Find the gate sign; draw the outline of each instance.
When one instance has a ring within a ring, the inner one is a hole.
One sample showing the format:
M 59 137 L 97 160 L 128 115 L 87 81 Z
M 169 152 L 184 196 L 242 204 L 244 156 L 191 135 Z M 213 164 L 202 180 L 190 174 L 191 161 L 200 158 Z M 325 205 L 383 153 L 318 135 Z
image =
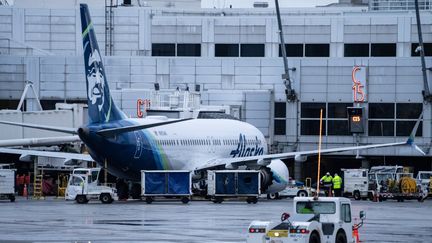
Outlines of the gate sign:
M 353 92 L 353 102 L 356 103 L 362 103 L 367 101 L 367 91 L 366 87 L 367 75 L 367 67 L 365 66 L 354 66 L 352 72 L 352 78 L 353 84 L 352 88 Z

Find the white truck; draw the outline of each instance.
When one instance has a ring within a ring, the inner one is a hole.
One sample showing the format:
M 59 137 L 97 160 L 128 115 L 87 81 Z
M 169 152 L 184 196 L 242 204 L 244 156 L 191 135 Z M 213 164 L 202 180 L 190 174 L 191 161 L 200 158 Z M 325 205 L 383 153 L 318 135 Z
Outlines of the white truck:
M 416 178 L 417 184 L 426 190 L 427 190 L 429 196 L 431 196 L 432 194 L 432 171 L 419 171 Z
M 349 199 L 341 197 L 325 197 L 321 198 L 303 197 L 295 197 L 293 203 L 294 205 L 292 217 L 287 213 L 283 213 L 281 217 L 281 221 L 254 221 L 249 225 L 247 239 L 247 243 L 268 243 L 272 242 L 285 243 L 293 242 L 300 243 L 304 242 L 309 243 L 337 243 L 358 242 L 358 229 L 362 226 L 365 214 L 362 210 L 360 214 L 361 223 L 355 224 L 351 216 L 351 203 Z
M 14 203 L 15 200 L 15 170 L 13 169 L 0 169 L 0 199 L 7 199 Z
M 368 169 L 342 169 L 343 173 L 343 187 L 344 185 L 343 195 L 349 197 L 353 197 L 355 200 L 366 199 L 368 198 Z
M 74 200 L 80 204 L 84 204 L 89 202 L 89 200 L 100 200 L 101 202 L 106 204 L 111 203 L 115 200 L 118 200 L 116 189 L 107 186 L 103 186 L 98 184 L 98 179 L 100 171 L 100 168 L 78 168 L 73 170 L 73 173 L 71 174 L 69 179 L 65 197 L 66 200 Z
M 297 196 L 298 197 L 309 197 L 313 196 L 316 191 L 315 189 L 311 187 L 311 178 L 306 178 L 306 184 L 300 185 L 302 184 L 297 183 L 296 180 L 290 178 L 288 184 L 285 189 L 279 192 L 275 193 L 267 194 L 267 199 L 271 200 L 285 198 L 289 197 L 293 198 Z

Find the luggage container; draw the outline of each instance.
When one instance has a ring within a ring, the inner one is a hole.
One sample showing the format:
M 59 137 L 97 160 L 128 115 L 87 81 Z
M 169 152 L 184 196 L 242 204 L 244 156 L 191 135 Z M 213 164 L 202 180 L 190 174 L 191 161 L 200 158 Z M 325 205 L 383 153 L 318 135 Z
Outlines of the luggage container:
M 9 200 L 12 202 L 16 201 L 15 200 L 15 170 L 11 169 L 0 169 L 0 199 L 5 199 Z
M 247 203 L 257 203 L 259 196 L 261 192 L 261 184 L 260 175 L 259 171 L 247 170 L 220 170 L 216 171 L 208 171 L 208 183 L 208 194 L 212 199 L 213 203 L 221 203 L 225 198 L 232 197 L 246 197 Z
M 141 173 L 141 180 L 142 191 L 141 195 L 145 197 L 145 201 L 150 204 L 154 201 L 155 197 L 166 197 L 181 198 L 181 203 L 187 204 L 190 200 L 192 193 L 192 176 L 190 171 L 184 170 L 176 170 L 170 171 L 164 170 L 150 171 L 146 171 L 142 170 Z

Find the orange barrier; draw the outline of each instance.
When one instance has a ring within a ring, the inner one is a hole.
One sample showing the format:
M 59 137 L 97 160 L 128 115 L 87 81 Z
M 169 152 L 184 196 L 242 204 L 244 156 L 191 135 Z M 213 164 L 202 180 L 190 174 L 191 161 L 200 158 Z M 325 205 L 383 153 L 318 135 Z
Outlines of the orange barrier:
M 27 184 L 24 184 L 23 193 L 22 192 L 23 197 L 26 197 L 27 199 L 28 195 Z
M 353 237 L 355 238 L 355 242 L 358 243 L 360 242 L 358 229 L 353 229 Z

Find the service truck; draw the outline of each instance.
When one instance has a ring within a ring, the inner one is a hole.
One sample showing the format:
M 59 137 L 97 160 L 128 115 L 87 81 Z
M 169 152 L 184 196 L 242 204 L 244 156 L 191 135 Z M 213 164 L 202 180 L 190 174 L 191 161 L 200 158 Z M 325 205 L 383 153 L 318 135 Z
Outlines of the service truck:
M 74 200 L 80 204 L 84 204 L 89 202 L 89 200 L 99 200 L 103 203 L 107 204 L 111 203 L 115 200 L 118 200 L 117 192 L 116 189 L 108 186 L 100 185 L 98 181 L 99 176 L 100 172 L 100 168 L 78 168 L 74 169 L 69 179 L 65 197 L 66 200 Z
M 368 177 L 369 182 L 368 184 L 369 190 L 368 194 L 371 199 L 375 199 L 376 198 L 380 201 L 390 199 L 394 199 L 400 202 L 411 199 L 416 199 L 421 202 L 427 197 L 427 193 L 425 189 L 421 185 L 417 185 L 416 181 L 413 177 L 413 173 L 405 173 L 402 166 L 377 166 L 375 167 L 371 167 Z
M 5 199 L 9 200 L 12 202 L 16 201 L 15 200 L 15 172 L 17 172 L 13 169 L 0 169 L 0 199 Z
M 362 210 L 360 214 L 361 223 L 355 224 L 352 218 L 351 203 L 349 199 L 341 197 L 321 197 L 317 198 L 311 197 L 295 197 L 293 203 L 293 212 L 291 215 L 287 213 L 283 213 L 280 221 L 254 221 L 248 226 L 247 243 L 258 243 L 269 242 L 288 243 L 292 242 L 299 243 L 337 243 L 358 242 L 358 229 L 362 226 L 365 214 Z
M 342 169 L 343 173 L 343 195 L 347 197 L 352 197 L 356 200 L 365 199 L 367 199 L 368 195 L 368 169 Z

